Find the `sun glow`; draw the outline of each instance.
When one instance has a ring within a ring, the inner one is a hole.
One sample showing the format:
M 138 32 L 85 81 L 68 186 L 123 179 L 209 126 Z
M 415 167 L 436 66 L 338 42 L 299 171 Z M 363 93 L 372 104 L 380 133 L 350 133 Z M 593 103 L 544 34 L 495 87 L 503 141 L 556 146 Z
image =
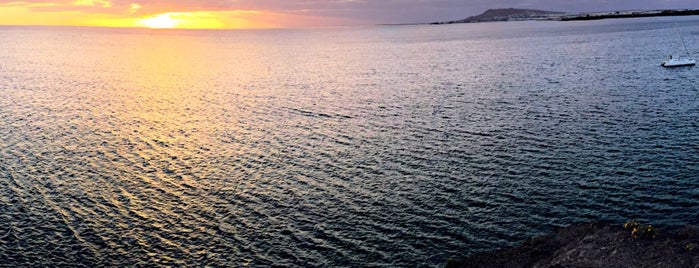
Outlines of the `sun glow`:
M 139 22 L 143 25 L 150 28 L 174 28 L 179 24 L 178 20 L 172 18 L 172 15 L 168 13 L 164 13 L 166 14 L 161 14 L 156 16 L 140 20 Z
M 53 25 L 76 26 L 120 27 L 198 29 L 234 29 L 257 28 L 282 28 L 311 27 L 327 25 L 343 25 L 356 24 L 356 21 L 325 17 L 260 10 L 246 9 L 221 10 L 217 8 L 206 10 L 206 6 L 192 6 L 190 11 L 169 12 L 173 10 L 188 10 L 175 5 L 170 8 L 166 5 L 158 5 L 150 6 L 144 3 L 127 1 L 105 0 L 67 0 L 63 2 L 54 2 L 50 0 L 43 0 L 36 4 L 31 1 L 13 1 L 6 3 L 0 2 L 0 25 Z M 208 1 L 199 1 L 203 4 Z
M 175 12 L 165 13 L 139 20 L 139 25 L 151 28 L 172 28 L 195 29 L 214 29 L 225 28 L 226 26 L 220 19 L 221 15 L 210 12 L 203 12 Z

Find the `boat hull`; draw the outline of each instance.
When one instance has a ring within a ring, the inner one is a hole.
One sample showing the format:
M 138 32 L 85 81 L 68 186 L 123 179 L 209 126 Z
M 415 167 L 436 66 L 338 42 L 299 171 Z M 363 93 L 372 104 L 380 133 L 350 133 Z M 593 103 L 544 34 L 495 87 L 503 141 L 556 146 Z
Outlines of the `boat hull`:
M 695 60 L 683 59 L 678 60 L 676 59 L 670 59 L 670 60 L 662 62 L 661 65 L 661 66 L 666 67 L 677 67 L 688 66 L 692 66 L 696 65 L 696 61 Z

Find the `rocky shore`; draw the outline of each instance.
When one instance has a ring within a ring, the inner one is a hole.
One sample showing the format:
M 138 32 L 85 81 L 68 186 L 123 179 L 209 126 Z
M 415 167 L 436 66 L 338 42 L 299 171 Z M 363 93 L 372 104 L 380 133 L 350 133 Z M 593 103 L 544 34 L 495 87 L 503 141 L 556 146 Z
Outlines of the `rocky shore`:
M 699 227 L 693 226 L 687 226 L 671 231 L 661 230 L 651 235 L 638 235 L 629 228 L 625 228 L 617 224 L 601 223 L 591 223 L 577 224 L 557 230 L 554 234 L 537 237 L 525 241 L 521 246 L 510 249 L 503 249 L 474 255 L 467 258 L 449 261 L 445 267 L 451 268 L 460 267 L 543 267 L 547 268 L 580 267 L 620 267 L 695 268 L 699 267 Z

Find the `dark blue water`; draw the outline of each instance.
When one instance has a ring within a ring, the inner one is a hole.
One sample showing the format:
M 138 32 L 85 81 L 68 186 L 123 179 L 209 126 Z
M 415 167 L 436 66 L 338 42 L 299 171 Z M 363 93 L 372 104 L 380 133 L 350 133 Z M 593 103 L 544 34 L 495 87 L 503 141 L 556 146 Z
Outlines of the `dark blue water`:
M 604 220 L 620 223 L 633 218 L 662 226 L 699 223 L 699 71 L 696 67 L 665 69 L 658 64 L 670 54 L 683 53 L 682 39 L 696 59 L 699 55 L 698 17 L 679 17 L 575 22 L 517 22 L 432 26 L 377 27 L 318 30 L 206 31 L 0 27 L 0 260 L 7 266 L 227 266 L 340 267 L 344 266 L 441 267 L 447 259 L 516 244 L 528 238 L 574 222 Z

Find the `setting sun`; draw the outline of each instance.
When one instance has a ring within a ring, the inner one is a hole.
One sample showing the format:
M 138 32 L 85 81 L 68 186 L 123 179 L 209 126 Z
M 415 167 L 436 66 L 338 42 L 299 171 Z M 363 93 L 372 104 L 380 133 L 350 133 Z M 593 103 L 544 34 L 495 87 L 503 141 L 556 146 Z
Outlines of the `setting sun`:
M 266 6 L 251 6 L 239 9 L 233 8 L 222 8 L 209 2 L 200 2 L 195 4 L 182 2 L 139 2 L 104 0 L 63 0 L 59 1 L 49 0 L 36 3 L 22 1 L 0 2 L 0 25 L 60 25 L 69 26 L 132 27 L 160 29 L 164 28 L 191 29 L 232 29 L 255 28 L 287 28 L 358 24 L 355 20 L 315 14 L 307 11 L 301 12 L 285 12 L 281 10 L 270 9 Z
M 178 20 L 171 18 L 171 14 L 162 14 L 152 17 L 145 19 L 140 20 L 140 23 L 147 27 L 152 28 L 175 28 L 178 24 Z
M 149 17 L 138 21 L 140 26 L 157 29 L 177 28 L 190 29 L 214 29 L 225 28 L 226 26 L 220 19 L 221 15 L 210 12 L 170 12 Z

